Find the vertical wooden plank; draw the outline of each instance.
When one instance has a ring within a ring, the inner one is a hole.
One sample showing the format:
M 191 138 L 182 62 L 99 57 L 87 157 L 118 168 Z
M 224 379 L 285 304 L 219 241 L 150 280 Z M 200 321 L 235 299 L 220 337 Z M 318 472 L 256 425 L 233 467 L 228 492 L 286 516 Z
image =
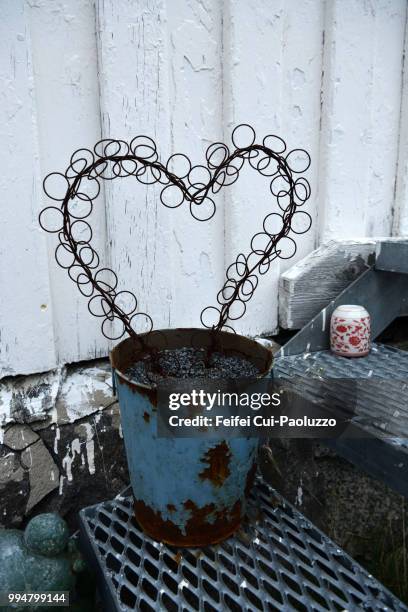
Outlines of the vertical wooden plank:
M 49 283 L 46 239 L 38 224 L 37 216 L 41 207 L 40 179 L 35 98 L 30 32 L 27 13 L 27 4 L 22 0 L 6 0 L 0 4 L 0 138 L 2 145 L 0 149 L 0 187 L 2 202 L 0 209 L 0 377 L 9 374 L 22 374 L 50 369 L 56 365 L 52 318 L 52 306 Z
M 395 203 L 395 190 L 397 169 L 402 85 L 405 29 L 407 9 L 407 2 L 403 0 L 378 0 L 374 5 L 374 34 L 373 87 L 371 121 L 372 144 L 370 148 L 369 185 L 369 195 L 366 219 L 366 236 L 391 236 Z
M 222 92 L 223 84 L 221 35 L 222 5 L 218 0 L 207 0 L 201 3 L 196 0 L 167 0 L 167 18 L 170 115 L 170 125 L 171 151 L 187 153 L 193 164 L 206 164 L 206 148 L 214 142 L 222 140 Z M 186 206 L 172 211 L 173 243 L 171 247 L 171 257 L 174 263 L 174 305 L 176 309 L 174 321 L 176 325 L 201 327 L 200 316 L 202 309 L 216 304 L 216 297 L 223 284 L 224 274 L 224 211 L 223 192 L 213 196 L 217 213 L 209 220 L 201 223 L 192 217 Z
M 282 89 L 281 62 L 284 1 L 280 0 L 256 2 L 252 0 L 244 4 L 238 0 L 229 0 L 226 4 L 224 39 L 226 94 L 224 102 L 225 123 L 230 133 L 236 124 L 247 123 L 253 125 L 257 135 L 257 142 L 267 134 L 282 134 L 282 128 L 280 110 L 282 106 Z M 241 172 L 239 182 L 228 189 L 225 198 L 226 215 L 225 222 L 226 254 L 226 266 L 233 262 L 239 252 L 249 253 L 250 238 L 260 229 L 264 217 L 271 208 L 271 196 L 267 180 L 246 167 Z M 274 332 L 277 326 L 277 307 L 276 292 L 279 275 L 279 263 L 275 262 L 266 276 L 262 277 L 254 295 L 248 303 L 246 315 L 232 325 L 240 333 L 254 334 L 269 331 Z
M 281 260 L 279 269 L 283 272 L 314 249 L 317 243 L 317 197 L 318 191 L 321 105 L 321 88 L 323 59 L 324 0 L 305 0 L 300 3 L 295 0 L 286 0 L 282 18 L 284 23 L 282 37 L 282 104 L 280 112 L 282 118 L 281 133 L 287 141 L 288 148 L 304 148 L 309 152 L 311 159 L 311 166 L 305 174 L 311 185 L 311 197 L 305 206 L 312 217 L 312 227 L 310 231 L 296 238 L 298 249 L 293 259 Z
M 56 3 L 49 0 L 39 0 L 31 4 L 29 12 L 31 26 L 41 160 L 41 171 L 43 176 L 54 171 L 64 171 L 72 154 L 76 149 L 84 147 L 92 149 L 101 136 L 98 80 L 97 75 L 97 52 L 95 32 L 95 10 L 93 0 L 73 0 L 68 3 Z M 107 354 L 107 343 L 100 331 L 100 322 L 89 314 L 87 307 L 87 299 L 81 295 L 76 286 L 70 279 L 66 271 L 58 267 L 54 258 L 54 252 L 57 242 L 55 235 L 48 235 L 48 242 L 56 347 L 58 362 L 64 363 L 93 358 Z M 101 268 L 104 264 L 106 250 L 104 201 L 101 195 L 96 202 L 90 220 L 93 231 L 93 246 L 101 257 Z
M 169 142 L 166 65 L 166 39 L 165 4 L 161 1 L 98 0 L 97 4 L 99 64 L 103 137 L 122 139 L 128 141 L 139 135 L 146 135 L 158 141 L 160 159 L 166 158 Z M 169 219 L 174 211 L 163 208 L 159 199 L 160 191 L 154 186 L 143 186 L 135 178 L 114 180 L 105 183 L 108 247 L 111 267 L 118 273 L 120 289 L 133 291 L 138 299 L 138 311 L 148 313 L 153 319 L 156 328 L 171 325 L 170 313 L 172 309 L 173 265 L 170 255 L 172 231 Z
M 220 71 L 218 30 L 220 21 L 218 3 L 214 0 L 206 3 L 188 2 L 167 2 L 156 0 L 121 1 L 99 0 L 98 9 L 103 136 L 129 140 L 142 133 L 156 140 L 160 159 L 165 162 L 171 154 L 179 152 L 190 155 L 194 164 L 205 160 L 205 146 L 220 134 Z M 160 188 L 156 185 L 146 187 L 132 179 L 111 181 L 106 187 L 109 241 L 112 265 L 120 277 L 121 287 L 134 290 L 139 301 L 139 310 L 151 314 L 156 328 L 180 326 L 200 326 L 200 310 L 215 298 L 221 283 L 222 227 L 222 208 L 214 219 L 207 224 L 192 219 L 186 202 L 178 209 L 166 209 L 160 202 Z
M 401 110 L 399 128 L 399 140 L 398 163 L 395 202 L 395 211 L 393 229 L 393 235 L 400 236 L 408 236 L 408 30 L 407 26 L 408 22 L 408 10 L 405 22 L 405 39 L 404 50 L 403 83 L 401 97 Z
M 402 0 L 377 0 L 373 2 L 334 1 L 327 3 L 324 56 L 323 106 L 321 146 L 320 239 L 388 235 L 391 231 L 397 152 L 403 46 L 406 3 Z
M 231 129 L 240 122 L 254 125 L 259 142 L 268 134 L 278 134 L 286 140 L 288 149 L 303 148 L 308 150 L 314 163 L 308 177 L 315 193 L 317 180 L 318 130 L 320 109 L 319 88 L 321 74 L 322 16 L 322 3 L 309 1 L 301 3 L 281 0 L 253 0 L 244 3 L 237 0 L 230 0 L 225 4 L 224 31 L 225 124 Z M 264 216 L 278 207 L 270 193 L 268 180 L 249 169 L 243 171 L 239 182 L 226 192 L 226 264 L 231 263 L 239 252 L 248 252 L 251 235 L 261 230 Z M 242 333 L 251 334 L 274 332 L 277 327 L 278 302 L 277 298 L 279 273 L 314 247 L 314 232 L 298 238 L 298 256 L 286 262 L 275 262 L 266 276 L 262 277 L 254 296 L 248 304 L 247 314 L 233 326 Z M 314 216 L 313 204 L 309 202 L 308 211 Z

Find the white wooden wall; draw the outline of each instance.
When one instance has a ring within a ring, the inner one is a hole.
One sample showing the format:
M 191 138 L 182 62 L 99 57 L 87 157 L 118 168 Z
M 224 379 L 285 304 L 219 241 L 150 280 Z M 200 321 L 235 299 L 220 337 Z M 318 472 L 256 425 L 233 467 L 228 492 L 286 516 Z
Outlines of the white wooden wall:
M 309 205 L 314 229 L 301 238 L 296 259 L 276 266 L 263 281 L 236 330 L 250 334 L 273 332 L 277 324 L 277 284 L 279 273 L 328 238 L 408 234 L 408 73 L 403 64 L 407 10 L 406 0 L 60 0 L 1 0 L 0 13 L 0 375 L 45 371 L 57 365 L 106 355 L 108 347 L 86 307 L 86 302 L 52 258 L 56 239 L 40 231 L 36 218 L 45 201 L 40 181 L 48 172 L 65 168 L 73 149 L 92 146 L 101 136 L 129 139 L 138 134 L 148 134 L 158 142 L 162 159 L 175 152 L 185 152 L 198 164 L 213 140 L 229 141 L 232 126 L 243 121 L 253 124 L 260 139 L 271 132 L 284 136 L 290 148 L 303 147 L 311 153 L 312 165 L 308 175 L 313 193 Z M 217 215 L 205 225 L 194 220 L 185 207 L 169 211 L 158 202 L 158 190 L 126 181 L 109 183 L 93 217 L 95 244 L 104 261 L 118 270 L 123 288 L 135 290 L 141 306 L 153 316 L 156 327 L 199 325 L 200 309 L 215 302 L 226 267 L 247 244 L 271 205 L 268 185 L 247 171 L 233 188 L 219 196 Z

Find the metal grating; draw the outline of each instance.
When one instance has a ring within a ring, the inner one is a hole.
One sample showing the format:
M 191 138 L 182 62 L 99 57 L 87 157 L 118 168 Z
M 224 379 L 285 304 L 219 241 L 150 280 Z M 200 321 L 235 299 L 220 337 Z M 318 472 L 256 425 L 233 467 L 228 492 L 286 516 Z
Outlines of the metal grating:
M 333 386 L 332 397 L 323 398 L 335 405 L 336 399 L 335 394 L 341 389 L 342 396 L 358 393 L 355 414 L 353 421 L 371 434 L 383 438 L 388 438 L 389 443 L 403 447 L 408 446 L 408 406 L 406 402 L 408 378 L 408 352 L 379 344 L 374 344 L 369 356 L 351 359 L 337 356 L 327 350 L 279 358 L 275 363 L 274 372 L 275 376 L 293 381 L 301 381 L 301 392 L 306 396 L 313 395 L 316 388 L 312 379 L 353 379 L 357 387 Z
M 317 529 L 275 491 L 258 478 L 250 500 L 247 519 L 238 533 L 218 545 L 199 549 L 177 549 L 154 541 L 142 533 L 133 517 L 132 507 L 133 499 L 129 493 L 80 511 L 81 540 L 84 553 L 99 575 L 99 582 L 106 610 L 118 610 L 205 612 L 232 611 L 278 611 L 299 610 L 320 612 L 329 610 L 404 611 L 408 609 L 377 581 Z

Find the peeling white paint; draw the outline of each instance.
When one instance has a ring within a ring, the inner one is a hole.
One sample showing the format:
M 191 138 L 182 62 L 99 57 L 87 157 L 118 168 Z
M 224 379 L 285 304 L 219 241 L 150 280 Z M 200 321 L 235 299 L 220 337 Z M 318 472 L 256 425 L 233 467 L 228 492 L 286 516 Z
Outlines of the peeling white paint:
M 90 474 L 95 474 L 95 461 L 94 436 L 94 430 L 93 426 L 89 423 L 82 423 L 81 426 L 85 428 L 86 434 L 86 449 L 88 468 Z
M 67 445 L 67 451 L 62 461 L 62 466 L 66 474 L 67 479 L 70 483 L 73 479 L 72 472 L 72 465 L 75 460 L 76 455 L 80 455 L 81 453 L 80 442 L 78 438 L 75 438 L 71 443 Z
M 71 423 L 80 418 L 103 408 L 114 400 L 107 384 L 111 372 L 102 370 L 98 366 L 81 369 L 73 375 L 66 378 L 56 401 L 55 410 L 60 415 L 59 422 L 66 422 Z M 61 420 L 61 414 L 65 414 L 65 419 Z M 104 405 L 99 402 L 103 399 Z
M 21 421 L 22 414 L 19 414 L 23 409 L 24 415 L 37 416 L 39 419 L 46 418 L 55 405 L 62 381 L 65 375 L 65 368 L 59 367 L 54 370 L 40 374 L 36 374 L 15 379 L 11 378 L 6 381 L 0 383 L 0 419 L 2 426 L 10 422 L 17 419 Z
M 108 384 L 110 376 L 110 365 L 104 361 L 98 361 L 95 365 L 90 367 L 60 368 L 43 374 L 33 375 L 22 378 L 9 378 L 6 383 L 0 384 L 0 424 L 4 426 L 11 422 L 25 420 L 27 414 L 39 420 L 47 420 L 56 424 L 54 444 L 54 452 L 58 454 L 58 442 L 60 435 L 59 426 L 73 422 L 88 415 L 98 412 L 97 418 L 101 418 L 101 411 L 114 402 L 111 388 Z M 4 435 L 2 427 L 0 427 L 0 437 Z
M 54 452 L 57 456 L 58 452 L 58 442 L 60 438 L 60 430 L 58 425 L 56 425 L 55 428 L 54 448 Z

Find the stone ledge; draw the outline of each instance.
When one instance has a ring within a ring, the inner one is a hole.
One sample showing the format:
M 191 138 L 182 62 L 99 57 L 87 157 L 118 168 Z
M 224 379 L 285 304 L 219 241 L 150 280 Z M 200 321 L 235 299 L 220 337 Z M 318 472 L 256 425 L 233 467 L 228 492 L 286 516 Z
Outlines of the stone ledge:
M 45 373 L 26 376 L 7 377 L 0 380 L 0 429 L 4 430 L 12 423 L 33 424 L 33 428 L 38 429 L 41 425 L 48 426 L 52 423 L 64 424 L 69 423 L 106 407 L 113 402 L 110 364 L 106 358 L 83 364 L 61 367 Z
M 72 527 L 76 527 L 76 515 L 80 508 L 114 496 L 129 483 L 122 437 L 118 404 L 112 394 L 110 363 L 106 359 L 93 362 L 59 369 L 43 374 L 24 377 L 9 377 L 0 381 L 0 418 L 3 425 L 0 430 L 0 524 L 11 528 L 24 524 L 31 516 L 40 512 L 57 511 L 68 520 Z

